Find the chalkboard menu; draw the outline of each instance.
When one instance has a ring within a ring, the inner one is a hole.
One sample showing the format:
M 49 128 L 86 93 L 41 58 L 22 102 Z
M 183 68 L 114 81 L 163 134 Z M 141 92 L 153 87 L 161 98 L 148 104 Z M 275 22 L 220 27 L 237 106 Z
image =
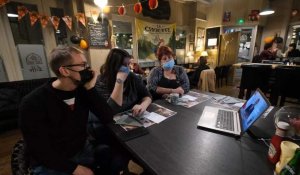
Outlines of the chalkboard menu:
M 92 46 L 102 48 L 109 48 L 108 24 L 108 22 L 106 22 L 102 23 L 101 21 L 98 23 L 90 23 L 88 24 L 89 32 L 89 40 L 90 46 Z

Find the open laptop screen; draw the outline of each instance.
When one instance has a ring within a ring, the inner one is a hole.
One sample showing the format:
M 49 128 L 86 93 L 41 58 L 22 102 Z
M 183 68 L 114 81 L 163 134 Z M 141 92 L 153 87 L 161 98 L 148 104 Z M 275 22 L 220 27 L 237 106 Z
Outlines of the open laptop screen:
M 255 121 L 268 109 L 269 105 L 269 103 L 262 93 L 258 90 L 255 91 L 255 92 L 250 98 L 240 109 L 240 114 L 242 122 L 242 132 L 245 132 L 252 124 Z

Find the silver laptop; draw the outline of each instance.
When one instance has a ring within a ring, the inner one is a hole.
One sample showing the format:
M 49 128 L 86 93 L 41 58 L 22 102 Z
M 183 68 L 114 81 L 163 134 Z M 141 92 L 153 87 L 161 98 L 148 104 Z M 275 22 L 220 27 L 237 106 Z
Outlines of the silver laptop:
M 270 104 L 269 102 L 262 92 L 258 88 L 251 97 L 244 104 L 239 110 L 240 111 L 235 111 L 221 108 L 209 106 L 205 106 L 205 107 L 199 120 L 198 125 L 201 129 L 201 127 L 226 133 L 231 134 L 238 136 L 241 136 L 244 132 L 248 130 L 255 121 L 269 108 Z

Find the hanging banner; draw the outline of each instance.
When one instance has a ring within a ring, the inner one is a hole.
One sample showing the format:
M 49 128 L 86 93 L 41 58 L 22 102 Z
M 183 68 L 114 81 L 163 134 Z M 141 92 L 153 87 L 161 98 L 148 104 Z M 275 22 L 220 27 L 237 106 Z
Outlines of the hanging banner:
M 175 35 L 176 28 L 176 24 L 175 23 L 171 24 L 161 24 L 151 23 L 136 19 L 135 24 L 136 22 L 136 31 L 138 42 L 138 53 L 139 59 L 145 60 L 148 59 L 152 60 L 156 60 L 156 54 L 155 54 L 158 47 L 162 45 L 166 45 L 172 48 L 175 53 L 176 40 Z
M 66 16 L 62 17 L 62 18 L 64 22 L 65 22 L 68 28 L 72 31 L 72 18 L 69 16 Z
M 84 13 L 78 13 L 74 16 L 76 16 L 78 22 L 80 22 L 85 28 L 86 26 L 86 21 Z
M 52 16 L 51 19 L 51 23 L 52 21 L 53 26 L 57 32 L 59 26 L 60 20 L 60 18 L 56 16 Z
M 48 24 L 50 18 L 48 17 L 50 16 L 45 15 L 41 15 L 40 17 L 40 21 L 42 28 L 45 28 Z

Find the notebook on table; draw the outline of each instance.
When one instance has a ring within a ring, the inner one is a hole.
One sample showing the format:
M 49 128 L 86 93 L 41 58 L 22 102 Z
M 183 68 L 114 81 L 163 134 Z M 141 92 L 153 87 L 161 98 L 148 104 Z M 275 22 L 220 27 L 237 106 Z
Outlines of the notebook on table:
M 205 107 L 199 120 L 198 124 L 197 124 L 199 128 L 204 128 L 215 131 L 231 134 L 236 136 L 240 136 L 249 129 L 258 118 L 263 115 L 264 112 L 269 108 L 270 104 L 269 102 L 262 92 L 258 88 L 249 99 L 244 104 L 238 111 L 230 110 L 222 108 L 209 106 L 205 106 Z

